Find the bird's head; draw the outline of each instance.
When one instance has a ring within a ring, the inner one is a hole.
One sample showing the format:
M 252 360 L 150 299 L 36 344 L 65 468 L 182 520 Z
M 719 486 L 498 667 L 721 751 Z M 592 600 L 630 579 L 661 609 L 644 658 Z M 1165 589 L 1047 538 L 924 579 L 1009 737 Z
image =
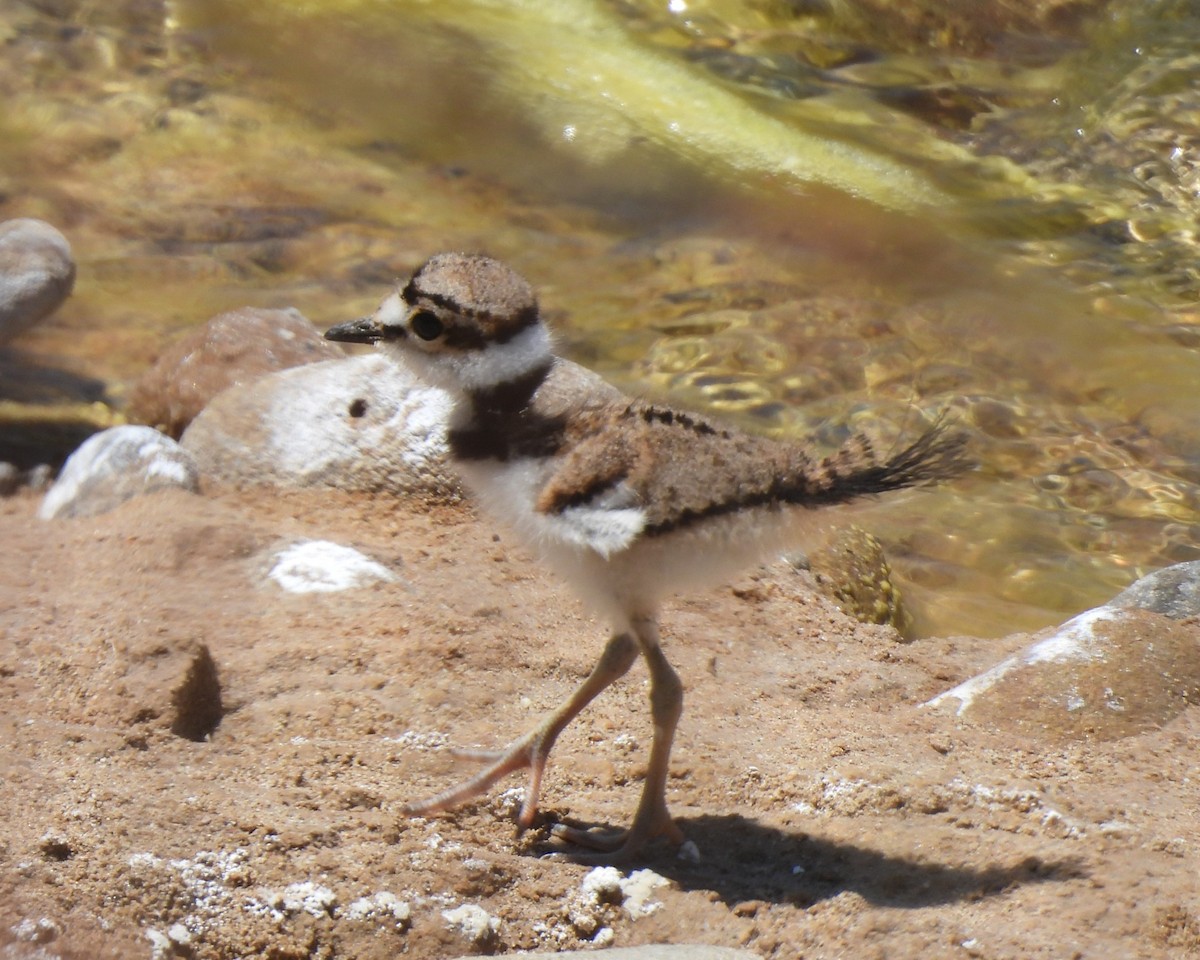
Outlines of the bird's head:
M 373 315 L 333 326 L 324 336 L 333 341 L 377 344 L 427 382 L 453 393 L 478 393 L 520 380 L 552 360 L 552 348 L 548 332 L 540 318 L 536 298 L 528 282 L 506 265 L 486 256 L 455 253 L 436 254 L 417 270 L 406 284 L 385 298 Z

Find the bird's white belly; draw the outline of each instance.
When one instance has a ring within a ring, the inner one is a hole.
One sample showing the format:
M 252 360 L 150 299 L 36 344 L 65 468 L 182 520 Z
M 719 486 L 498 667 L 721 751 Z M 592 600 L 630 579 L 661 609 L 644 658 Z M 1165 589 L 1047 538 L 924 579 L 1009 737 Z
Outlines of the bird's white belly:
M 645 513 L 617 490 L 584 506 L 573 507 L 557 515 L 537 511 L 536 502 L 554 464 L 536 458 L 506 462 L 482 461 L 458 464 L 463 480 L 482 509 L 515 532 L 526 546 L 542 557 L 555 572 L 567 579 L 591 606 L 613 617 L 627 616 L 632 608 L 651 609 L 664 597 L 676 592 L 724 582 L 749 565 L 770 558 L 788 548 L 809 547 L 821 538 L 840 510 L 809 511 L 795 508 L 751 508 L 716 517 L 659 536 L 644 535 Z
M 458 469 L 465 483 L 483 509 L 511 527 L 533 548 L 541 552 L 549 550 L 597 554 L 604 559 L 629 547 L 645 526 L 645 513 L 631 497 L 618 488 L 600 495 L 589 502 L 554 513 L 540 512 L 535 505 L 553 467 L 553 462 L 545 459 L 523 458 L 511 461 L 475 461 L 460 463 Z

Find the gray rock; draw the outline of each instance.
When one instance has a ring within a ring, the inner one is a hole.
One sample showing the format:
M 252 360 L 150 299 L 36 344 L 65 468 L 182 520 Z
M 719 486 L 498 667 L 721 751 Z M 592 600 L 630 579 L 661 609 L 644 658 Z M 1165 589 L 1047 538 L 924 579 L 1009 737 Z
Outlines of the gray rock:
M 710 945 L 661 944 L 599 950 L 594 949 L 563 952 L 519 952 L 509 955 L 515 957 L 566 960 L 573 958 L 577 960 L 602 958 L 606 960 L 759 960 L 759 955 L 748 951 Z M 471 957 L 459 957 L 454 960 L 475 960 Z
M 1189 705 L 1200 701 L 1200 628 L 1193 618 L 1200 612 L 1200 561 L 1168 567 L 1138 581 L 1107 604 L 1078 615 L 1012 657 L 926 702 L 927 707 L 951 706 L 965 719 L 1052 736 L 1112 739 L 1135 734 L 1167 722 Z
M 39 219 L 15 219 L 0 223 L 0 343 L 5 343 L 36 324 L 55 311 L 71 293 L 75 278 L 75 266 L 68 241 L 57 229 Z
M 176 439 L 215 395 L 236 384 L 250 382 L 270 372 L 346 356 L 340 347 L 326 340 L 298 310 L 243 307 L 216 316 L 169 347 L 135 385 L 129 397 L 128 412 L 131 419 L 159 428 Z
M 443 497 L 457 496 L 458 483 L 446 465 L 445 426 L 451 403 L 444 392 L 417 384 L 410 374 L 377 353 L 313 364 L 268 375 L 252 383 L 232 387 L 214 399 L 184 433 L 180 444 L 194 457 L 205 480 L 241 487 L 262 485 L 286 488 L 326 487 L 352 491 L 377 491 Z
M 192 459 L 175 441 L 146 426 L 123 425 L 105 430 L 90 437 L 68 458 L 59 476 L 45 496 L 39 509 L 39 516 L 44 519 L 91 516 L 110 510 L 126 500 L 158 489 L 180 488 L 194 493 L 198 488 L 198 472 Z
M 1148 610 L 1175 619 L 1180 619 L 1200 615 L 1200 560 L 1172 565 L 1143 577 L 1114 598 L 1107 606 Z

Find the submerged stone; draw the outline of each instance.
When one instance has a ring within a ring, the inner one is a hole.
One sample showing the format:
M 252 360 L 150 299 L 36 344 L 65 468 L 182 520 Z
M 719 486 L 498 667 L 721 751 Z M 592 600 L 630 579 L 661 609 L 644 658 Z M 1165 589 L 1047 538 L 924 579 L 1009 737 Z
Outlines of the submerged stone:
M 895 628 L 903 638 L 911 639 L 912 617 L 903 604 L 899 588 L 894 584 L 891 566 L 878 539 L 858 526 L 852 525 L 839 533 L 831 543 L 808 554 L 807 561 L 815 576 L 819 588 L 839 605 L 843 611 L 863 623 L 889 625 Z
M 136 384 L 130 396 L 129 415 L 133 419 L 161 429 L 176 439 L 212 398 L 234 384 L 250 382 L 270 372 L 343 356 L 341 349 L 326 340 L 300 312 L 294 309 L 265 309 L 243 307 L 220 314 L 169 347 Z
M 41 220 L 22 218 L 0 223 L 0 343 L 4 343 L 37 324 L 56 310 L 67 298 L 73 289 L 76 270 L 68 240 L 55 227 Z

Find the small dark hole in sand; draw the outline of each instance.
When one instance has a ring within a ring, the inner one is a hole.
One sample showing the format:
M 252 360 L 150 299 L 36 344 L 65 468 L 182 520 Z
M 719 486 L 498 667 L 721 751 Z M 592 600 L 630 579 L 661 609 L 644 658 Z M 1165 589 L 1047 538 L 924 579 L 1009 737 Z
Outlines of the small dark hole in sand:
M 175 735 L 197 742 L 203 742 L 215 731 L 223 716 L 221 691 L 216 666 L 207 647 L 199 645 L 182 682 L 173 694 L 174 718 L 170 729 Z

